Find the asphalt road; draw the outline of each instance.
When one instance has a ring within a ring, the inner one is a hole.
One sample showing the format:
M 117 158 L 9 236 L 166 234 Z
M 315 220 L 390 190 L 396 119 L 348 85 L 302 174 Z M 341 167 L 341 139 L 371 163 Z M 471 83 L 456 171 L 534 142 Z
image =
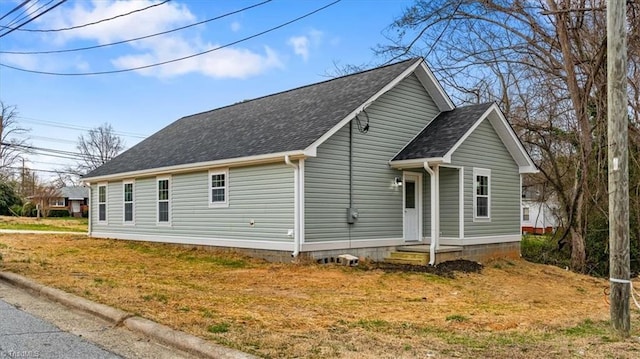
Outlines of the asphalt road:
M 24 290 L 0 281 L 0 359 L 31 358 L 83 358 L 195 358 L 189 354 L 162 345 L 120 326 L 114 326 L 100 319 L 82 312 L 71 310 L 59 304 L 40 297 L 33 296 Z

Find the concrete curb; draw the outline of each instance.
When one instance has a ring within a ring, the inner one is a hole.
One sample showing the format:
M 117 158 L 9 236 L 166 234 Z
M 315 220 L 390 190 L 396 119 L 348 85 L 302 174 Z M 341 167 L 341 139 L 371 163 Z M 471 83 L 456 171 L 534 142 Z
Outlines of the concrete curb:
M 253 359 L 258 357 L 239 351 L 210 343 L 203 339 L 183 332 L 172 329 L 166 326 L 121 310 L 88 300 L 84 298 L 53 288 L 45 286 L 30 279 L 14 273 L 0 271 L 0 279 L 15 286 L 28 290 L 38 295 L 43 296 L 67 306 L 99 317 L 116 325 L 122 324 L 130 330 L 155 339 L 157 341 L 203 358 L 219 359 Z

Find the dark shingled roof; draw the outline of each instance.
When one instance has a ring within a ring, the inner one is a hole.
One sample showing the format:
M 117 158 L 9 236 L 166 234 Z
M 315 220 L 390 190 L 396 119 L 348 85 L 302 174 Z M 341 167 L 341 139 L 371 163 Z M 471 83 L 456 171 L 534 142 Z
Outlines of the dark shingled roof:
M 453 110 L 440 113 L 437 117 L 424 128 L 421 133 L 417 136 L 399 153 L 395 157 L 393 161 L 427 158 L 437 158 L 444 157 L 451 149 L 473 125 L 487 109 L 493 105 L 493 103 L 485 103 L 483 104 L 460 107 Z
M 181 118 L 100 167 L 84 176 L 86 178 L 179 165 L 292 151 L 304 150 L 404 71 L 422 59 L 416 58 L 394 64 L 243 102 L 210 111 Z

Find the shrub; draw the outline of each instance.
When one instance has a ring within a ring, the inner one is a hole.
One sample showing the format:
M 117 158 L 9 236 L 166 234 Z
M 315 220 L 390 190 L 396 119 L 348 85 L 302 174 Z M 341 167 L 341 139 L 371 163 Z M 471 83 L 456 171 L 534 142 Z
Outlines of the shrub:
M 521 244 L 521 251 L 522 257 L 531 262 L 537 263 L 554 265 L 563 268 L 570 266 L 570 257 L 569 246 L 565 246 L 560 250 L 556 239 L 551 235 L 524 235 Z
M 15 204 L 10 207 L 10 211 L 12 215 L 19 216 L 23 216 L 23 206 L 19 204 Z
M 53 209 L 49 211 L 48 216 L 49 217 L 68 217 L 70 216 L 70 212 L 66 209 Z
M 37 214 L 36 206 L 35 204 L 31 202 L 28 202 L 24 204 L 22 210 L 22 215 L 24 216 L 31 217 L 35 217 Z

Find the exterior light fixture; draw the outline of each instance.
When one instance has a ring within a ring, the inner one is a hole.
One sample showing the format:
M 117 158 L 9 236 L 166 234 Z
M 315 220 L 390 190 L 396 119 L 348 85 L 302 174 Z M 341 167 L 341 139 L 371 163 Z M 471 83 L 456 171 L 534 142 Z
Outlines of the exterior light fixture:
M 403 185 L 403 182 L 402 177 L 398 176 L 396 176 L 394 180 L 394 185 L 399 187 Z

